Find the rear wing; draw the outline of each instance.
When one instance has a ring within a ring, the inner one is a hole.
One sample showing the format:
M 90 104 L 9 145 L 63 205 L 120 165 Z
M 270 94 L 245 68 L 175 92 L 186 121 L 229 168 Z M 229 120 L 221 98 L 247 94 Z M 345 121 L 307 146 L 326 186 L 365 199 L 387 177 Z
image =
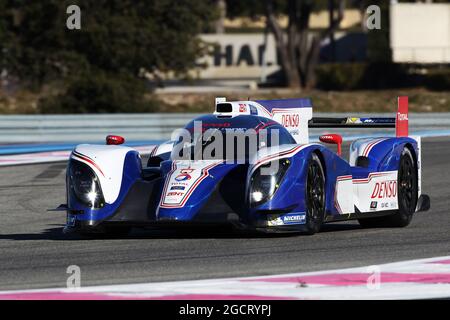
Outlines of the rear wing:
M 334 118 L 314 117 L 308 124 L 309 128 L 395 128 L 395 118 L 358 118 L 354 117 Z
M 272 119 L 285 127 L 296 141 L 299 144 L 305 144 L 309 143 L 309 128 L 396 128 L 397 137 L 408 136 L 408 97 L 398 97 L 398 109 L 397 116 L 392 118 L 369 118 L 347 117 L 333 118 L 313 117 L 312 111 L 313 107 L 311 99 L 306 98 L 298 99 L 265 100 L 247 101 L 227 101 L 226 98 L 216 98 L 215 110 L 214 114 L 219 117 L 232 117 L 242 115 L 250 115 L 261 116 Z
M 377 117 L 371 118 L 345 117 L 335 118 L 315 117 L 310 120 L 308 124 L 308 128 L 396 128 L 396 137 L 404 137 L 408 136 L 408 97 L 404 96 L 398 98 L 398 108 L 396 117 L 388 118 L 381 118 Z

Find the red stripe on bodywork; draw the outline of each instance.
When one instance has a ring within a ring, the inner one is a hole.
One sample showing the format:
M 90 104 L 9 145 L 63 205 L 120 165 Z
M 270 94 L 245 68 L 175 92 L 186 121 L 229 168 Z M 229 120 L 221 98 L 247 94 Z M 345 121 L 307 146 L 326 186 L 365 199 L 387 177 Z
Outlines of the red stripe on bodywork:
M 87 162 L 94 166 L 103 176 L 105 176 L 101 169 L 100 168 L 93 160 L 88 157 L 77 152 L 76 153 L 74 152 L 72 156 L 75 158 L 78 158 Z

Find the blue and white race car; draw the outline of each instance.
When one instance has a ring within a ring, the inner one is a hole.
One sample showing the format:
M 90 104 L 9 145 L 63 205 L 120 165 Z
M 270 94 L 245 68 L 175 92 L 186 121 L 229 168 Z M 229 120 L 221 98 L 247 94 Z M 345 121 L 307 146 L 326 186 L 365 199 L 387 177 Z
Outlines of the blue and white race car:
M 227 102 L 225 98 L 216 98 L 215 113 L 197 118 L 173 134 L 171 140 L 158 146 L 152 151 L 147 167 L 143 167 L 140 154 L 135 150 L 121 145 L 123 138 L 109 135 L 106 145 L 79 145 L 72 152 L 67 169 L 67 203 L 58 208 L 67 212 L 66 232 L 124 234 L 134 227 L 162 226 L 166 227 L 231 224 L 239 228 L 268 232 L 299 232 L 310 234 L 318 232 L 324 223 L 357 219 L 363 227 L 381 226 L 392 227 L 406 227 L 415 212 L 430 209 L 430 199 L 421 192 L 421 137 L 408 137 L 408 97 L 400 97 L 397 118 L 313 118 L 311 99 L 301 99 Z M 396 136 L 358 139 L 351 144 L 349 162 L 341 157 L 342 137 L 336 134 L 327 134 L 320 137 L 322 144 L 309 142 L 310 127 L 329 128 L 373 127 L 380 128 L 396 128 Z M 324 144 L 337 144 L 337 152 L 330 148 Z

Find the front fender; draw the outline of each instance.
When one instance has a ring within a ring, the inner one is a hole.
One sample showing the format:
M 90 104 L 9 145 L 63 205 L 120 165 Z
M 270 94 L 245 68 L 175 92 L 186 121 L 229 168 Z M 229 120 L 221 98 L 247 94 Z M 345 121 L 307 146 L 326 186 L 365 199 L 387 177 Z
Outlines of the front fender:
M 338 214 L 335 204 L 335 200 L 336 178 L 342 176 L 351 176 L 351 169 L 349 165 L 346 161 L 324 146 L 320 144 L 310 144 L 303 146 L 297 150 L 291 150 L 291 153 L 276 157 L 271 160 L 278 159 L 282 159 L 287 157 L 291 160 L 291 164 L 279 188 L 272 198 L 267 202 L 251 210 L 255 219 L 260 212 L 271 212 L 281 211 L 301 213 L 306 212 L 306 202 L 305 200 L 308 163 L 312 153 L 317 153 L 322 163 L 324 171 L 326 184 L 325 185 L 325 200 L 326 198 L 325 209 L 328 214 Z

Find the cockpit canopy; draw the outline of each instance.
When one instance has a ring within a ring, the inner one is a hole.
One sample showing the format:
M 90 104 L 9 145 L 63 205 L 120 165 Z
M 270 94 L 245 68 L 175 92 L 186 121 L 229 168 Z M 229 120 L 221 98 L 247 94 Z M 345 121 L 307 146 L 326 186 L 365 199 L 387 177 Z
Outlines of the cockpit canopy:
M 262 148 L 296 143 L 294 139 L 288 131 L 280 124 L 270 119 L 263 117 L 251 115 L 241 115 L 234 117 L 223 117 L 215 115 L 206 115 L 195 119 L 189 123 L 184 129 L 178 130 L 177 134 L 174 138 L 175 144 L 172 153 L 172 160 L 217 160 L 236 161 L 239 163 L 245 163 L 258 151 Z

